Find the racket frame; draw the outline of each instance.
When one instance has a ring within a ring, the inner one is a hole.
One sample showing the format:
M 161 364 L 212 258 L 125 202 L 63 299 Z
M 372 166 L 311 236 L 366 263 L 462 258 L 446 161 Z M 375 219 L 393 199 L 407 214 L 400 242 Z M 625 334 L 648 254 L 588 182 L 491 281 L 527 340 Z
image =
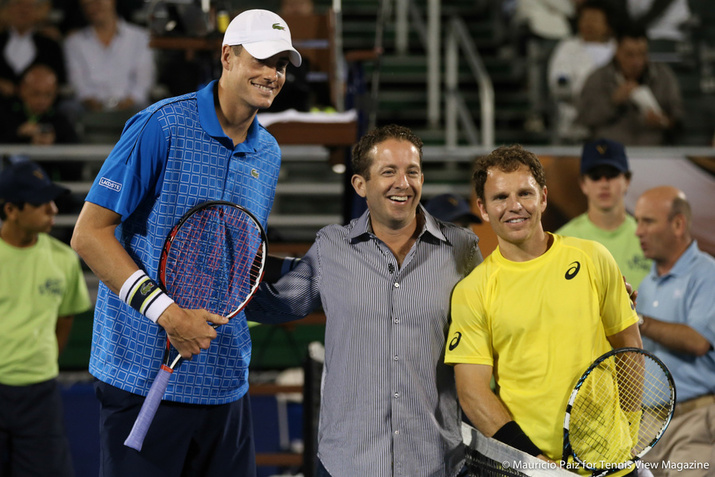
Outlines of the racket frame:
M 167 337 L 162 364 L 143 403 L 138 416 L 129 435 L 123 444 L 140 452 L 147 432 L 165 392 L 171 375 L 183 361 L 182 355 L 172 352 L 171 340 Z M 165 282 L 166 266 L 173 242 L 179 231 L 189 218 L 199 211 L 215 206 L 224 206 L 237 208 L 251 218 L 261 235 L 260 260 L 260 271 L 255 283 L 244 301 L 233 311 L 226 316 L 230 320 L 242 311 L 254 295 L 264 275 L 267 256 L 267 239 L 264 229 L 253 213 L 241 206 L 227 201 L 213 200 L 200 203 L 193 207 L 184 214 L 176 225 L 174 225 L 165 240 L 160 258 L 158 271 L 159 285 L 164 292 L 168 294 Z M 212 325 L 215 329 L 220 325 Z
M 614 348 L 598 357 L 581 376 L 574 387 L 568 400 L 563 426 L 563 462 L 567 461 L 569 455 L 573 456 L 576 461 L 586 469 L 593 472 L 593 477 L 600 477 L 623 469 L 633 464 L 639 460 L 656 445 L 667 428 L 673 416 L 677 400 L 675 382 L 667 366 L 654 354 L 644 349 L 633 347 Z M 590 374 L 595 369 L 604 361 L 616 355 L 630 352 L 641 354 L 650 359 L 663 370 L 669 385 L 670 392 L 669 409 L 667 418 L 656 436 L 636 455 L 621 463 L 613 463 L 616 468 L 603 470 L 599 469 L 580 459 L 574 451 L 570 441 L 570 421 L 572 408 L 580 389 Z

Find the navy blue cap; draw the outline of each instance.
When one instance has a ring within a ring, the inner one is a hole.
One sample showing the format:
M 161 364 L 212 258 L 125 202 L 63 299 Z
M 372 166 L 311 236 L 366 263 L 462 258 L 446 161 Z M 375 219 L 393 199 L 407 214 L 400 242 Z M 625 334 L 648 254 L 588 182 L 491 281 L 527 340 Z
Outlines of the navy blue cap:
M 68 189 L 52 183 L 47 174 L 39 165 L 31 161 L 23 160 L 6 166 L 0 173 L 0 206 L 6 202 L 18 203 L 43 204 L 52 201 L 63 194 L 69 193 Z
M 432 198 L 426 203 L 425 208 L 430 214 L 439 219 L 446 222 L 454 222 L 460 220 L 465 220 L 469 223 L 481 223 L 481 219 L 473 213 L 467 201 L 463 198 L 453 194 L 442 194 Z
M 597 167 L 602 166 L 610 166 L 622 172 L 629 172 L 629 167 L 624 145 L 618 142 L 607 139 L 598 139 L 598 140 L 584 144 L 582 152 L 580 169 L 581 174 L 585 174 Z

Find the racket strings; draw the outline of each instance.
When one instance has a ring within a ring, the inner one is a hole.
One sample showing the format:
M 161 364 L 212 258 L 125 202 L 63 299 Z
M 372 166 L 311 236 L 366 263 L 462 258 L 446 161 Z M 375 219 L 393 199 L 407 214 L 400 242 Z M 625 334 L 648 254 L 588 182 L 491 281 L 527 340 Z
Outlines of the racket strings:
M 631 352 L 612 356 L 600 363 L 583 381 L 572 406 L 570 422 L 571 440 L 574 452 L 582 461 L 594 463 L 604 461 L 614 463 L 626 462 L 642 455 L 657 439 L 668 424 L 672 402 L 672 389 L 666 372 L 654 361 L 642 353 Z
M 264 242 L 260 228 L 250 216 L 239 209 L 231 206 L 213 206 L 198 211 L 189 217 L 176 232 L 167 255 L 164 284 L 172 298 L 181 306 L 187 308 L 202 308 L 214 313 L 228 316 L 240 309 L 258 284 L 262 272 Z

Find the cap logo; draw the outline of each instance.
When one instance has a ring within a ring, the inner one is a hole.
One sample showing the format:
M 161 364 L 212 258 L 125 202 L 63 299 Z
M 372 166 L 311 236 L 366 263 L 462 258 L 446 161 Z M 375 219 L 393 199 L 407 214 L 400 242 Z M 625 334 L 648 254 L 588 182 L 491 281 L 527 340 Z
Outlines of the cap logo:
M 45 180 L 45 177 L 41 170 L 35 169 L 32 173 L 34 176 L 40 180 Z
M 278 23 L 274 23 L 272 26 L 272 29 L 279 30 L 285 30 L 285 27 L 284 27 Z
M 597 151 L 602 155 L 605 155 L 607 151 L 607 147 L 603 145 L 600 145 L 596 146 Z

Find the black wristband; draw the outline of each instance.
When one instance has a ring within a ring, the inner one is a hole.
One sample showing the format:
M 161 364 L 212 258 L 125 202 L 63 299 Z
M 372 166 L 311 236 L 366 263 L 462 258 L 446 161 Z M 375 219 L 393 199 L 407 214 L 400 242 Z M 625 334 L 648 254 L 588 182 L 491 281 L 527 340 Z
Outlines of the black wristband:
M 503 443 L 534 456 L 537 456 L 543 453 L 529 438 L 515 421 L 510 421 L 503 426 L 491 437 Z

